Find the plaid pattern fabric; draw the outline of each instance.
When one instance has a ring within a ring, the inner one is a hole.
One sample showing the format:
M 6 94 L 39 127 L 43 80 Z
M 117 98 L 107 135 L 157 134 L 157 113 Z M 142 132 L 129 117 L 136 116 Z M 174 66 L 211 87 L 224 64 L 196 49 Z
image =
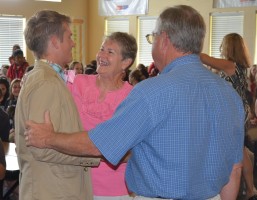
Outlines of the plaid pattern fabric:
M 244 130 L 244 111 L 241 99 L 234 89 L 224 80 L 204 67 L 197 55 L 188 55 L 175 60 L 164 69 L 159 76 L 145 80 L 137 84 L 128 96 L 120 105 L 111 119 L 99 125 L 88 134 L 91 139 L 107 160 L 117 165 L 127 151 L 131 150 L 131 157 L 126 168 L 126 182 L 130 191 L 138 195 L 149 197 L 158 197 L 178 199 L 207 199 L 218 194 L 221 189 L 228 181 L 233 164 L 241 161 L 242 157 Z

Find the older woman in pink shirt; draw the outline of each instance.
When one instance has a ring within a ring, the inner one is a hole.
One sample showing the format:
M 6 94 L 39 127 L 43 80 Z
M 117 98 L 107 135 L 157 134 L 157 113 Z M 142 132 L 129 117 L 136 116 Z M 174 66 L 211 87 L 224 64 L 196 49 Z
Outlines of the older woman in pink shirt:
M 96 56 L 97 64 L 97 75 L 76 75 L 73 83 L 68 83 L 68 87 L 70 88 L 80 114 L 81 119 L 85 129 L 88 130 L 92 129 L 100 123 L 105 121 L 111 118 L 118 105 L 124 100 L 131 90 L 132 86 L 128 82 L 124 82 L 123 79 L 125 75 L 125 70 L 129 68 L 134 62 L 137 52 L 137 46 L 135 38 L 127 33 L 115 32 L 105 38 L 99 51 Z M 113 166 L 104 159 L 97 168 L 92 168 L 92 178 L 94 198 L 96 200 L 101 200 L 112 199 L 116 200 L 131 199 L 125 183 L 125 175 L 126 163 L 124 162 L 117 167 Z

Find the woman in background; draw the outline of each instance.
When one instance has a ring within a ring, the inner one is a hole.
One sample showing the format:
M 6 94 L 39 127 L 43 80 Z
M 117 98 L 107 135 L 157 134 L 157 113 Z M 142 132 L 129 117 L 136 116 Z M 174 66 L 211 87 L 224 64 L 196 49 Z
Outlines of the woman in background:
M 250 57 L 247 48 L 243 39 L 239 34 L 235 33 L 230 33 L 224 37 L 222 43 L 220 47 L 221 55 L 224 59 L 219 59 L 211 57 L 205 54 L 201 54 L 200 57 L 203 63 L 215 69 L 219 70 L 220 76 L 231 84 L 241 97 L 244 105 L 246 115 L 245 120 L 245 145 L 247 142 L 246 136 L 248 120 L 249 120 L 250 107 L 246 97 L 247 83 L 247 68 L 251 67 L 250 61 Z M 257 200 L 257 196 L 254 192 L 253 175 L 253 167 L 251 161 L 249 157 L 247 148 L 245 146 L 243 157 L 242 173 L 245 180 L 246 186 L 246 196 L 248 200 Z M 224 200 L 225 199 L 236 199 L 238 193 L 240 182 L 241 174 L 237 173 L 239 174 L 234 174 L 230 177 L 230 181 L 227 186 L 225 186 L 221 194 L 225 196 Z M 237 192 L 233 192 L 235 188 L 238 188 Z
M 74 70 L 75 71 L 75 75 L 79 74 L 83 74 L 83 70 L 84 72 L 83 68 L 83 64 L 77 61 L 73 61 L 69 66 L 69 70 Z
M 9 82 L 6 77 L 1 77 L 0 80 L 0 90 L 2 91 L 3 97 L 2 101 L 0 101 L 0 107 L 4 110 L 8 109 L 7 108 L 7 100 L 9 97 L 9 86 L 10 88 Z
M 13 106 L 15 107 L 17 103 L 18 98 L 21 88 L 21 79 L 16 78 L 11 82 L 10 89 L 10 93 L 9 97 L 7 101 L 7 109 L 9 106 Z

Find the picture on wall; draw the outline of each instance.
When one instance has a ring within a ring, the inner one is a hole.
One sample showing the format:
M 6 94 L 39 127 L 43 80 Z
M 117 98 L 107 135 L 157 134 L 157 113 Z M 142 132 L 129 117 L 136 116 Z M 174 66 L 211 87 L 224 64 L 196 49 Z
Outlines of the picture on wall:
M 126 15 L 138 15 L 143 14 L 141 15 L 147 14 L 148 10 L 148 0 L 99 0 L 98 3 L 99 11 L 99 15 L 102 16 L 107 16 Z
M 213 7 L 215 8 L 219 8 L 236 7 L 242 7 L 257 6 L 257 0 L 232 0 L 234 1 L 228 0 L 213 0 Z

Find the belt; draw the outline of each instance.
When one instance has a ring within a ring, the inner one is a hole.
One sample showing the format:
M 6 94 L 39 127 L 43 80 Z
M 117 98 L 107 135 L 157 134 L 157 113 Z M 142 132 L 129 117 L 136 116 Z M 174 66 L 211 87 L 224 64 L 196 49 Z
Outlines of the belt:
M 149 197 L 139 196 L 134 193 L 130 193 L 131 198 L 132 197 L 135 197 L 135 200 L 138 198 L 139 199 L 143 199 L 147 200 L 154 199 L 166 199 L 173 200 L 170 198 L 164 198 L 159 196 L 155 197 Z M 208 200 L 221 200 L 220 195 L 219 194 L 211 198 L 207 199 Z
M 155 197 L 146 197 L 144 198 L 149 198 L 162 199 L 169 199 L 171 198 L 166 198 L 159 196 Z M 135 195 L 137 194 L 133 193 L 128 194 L 132 197 L 135 197 L 140 195 Z

